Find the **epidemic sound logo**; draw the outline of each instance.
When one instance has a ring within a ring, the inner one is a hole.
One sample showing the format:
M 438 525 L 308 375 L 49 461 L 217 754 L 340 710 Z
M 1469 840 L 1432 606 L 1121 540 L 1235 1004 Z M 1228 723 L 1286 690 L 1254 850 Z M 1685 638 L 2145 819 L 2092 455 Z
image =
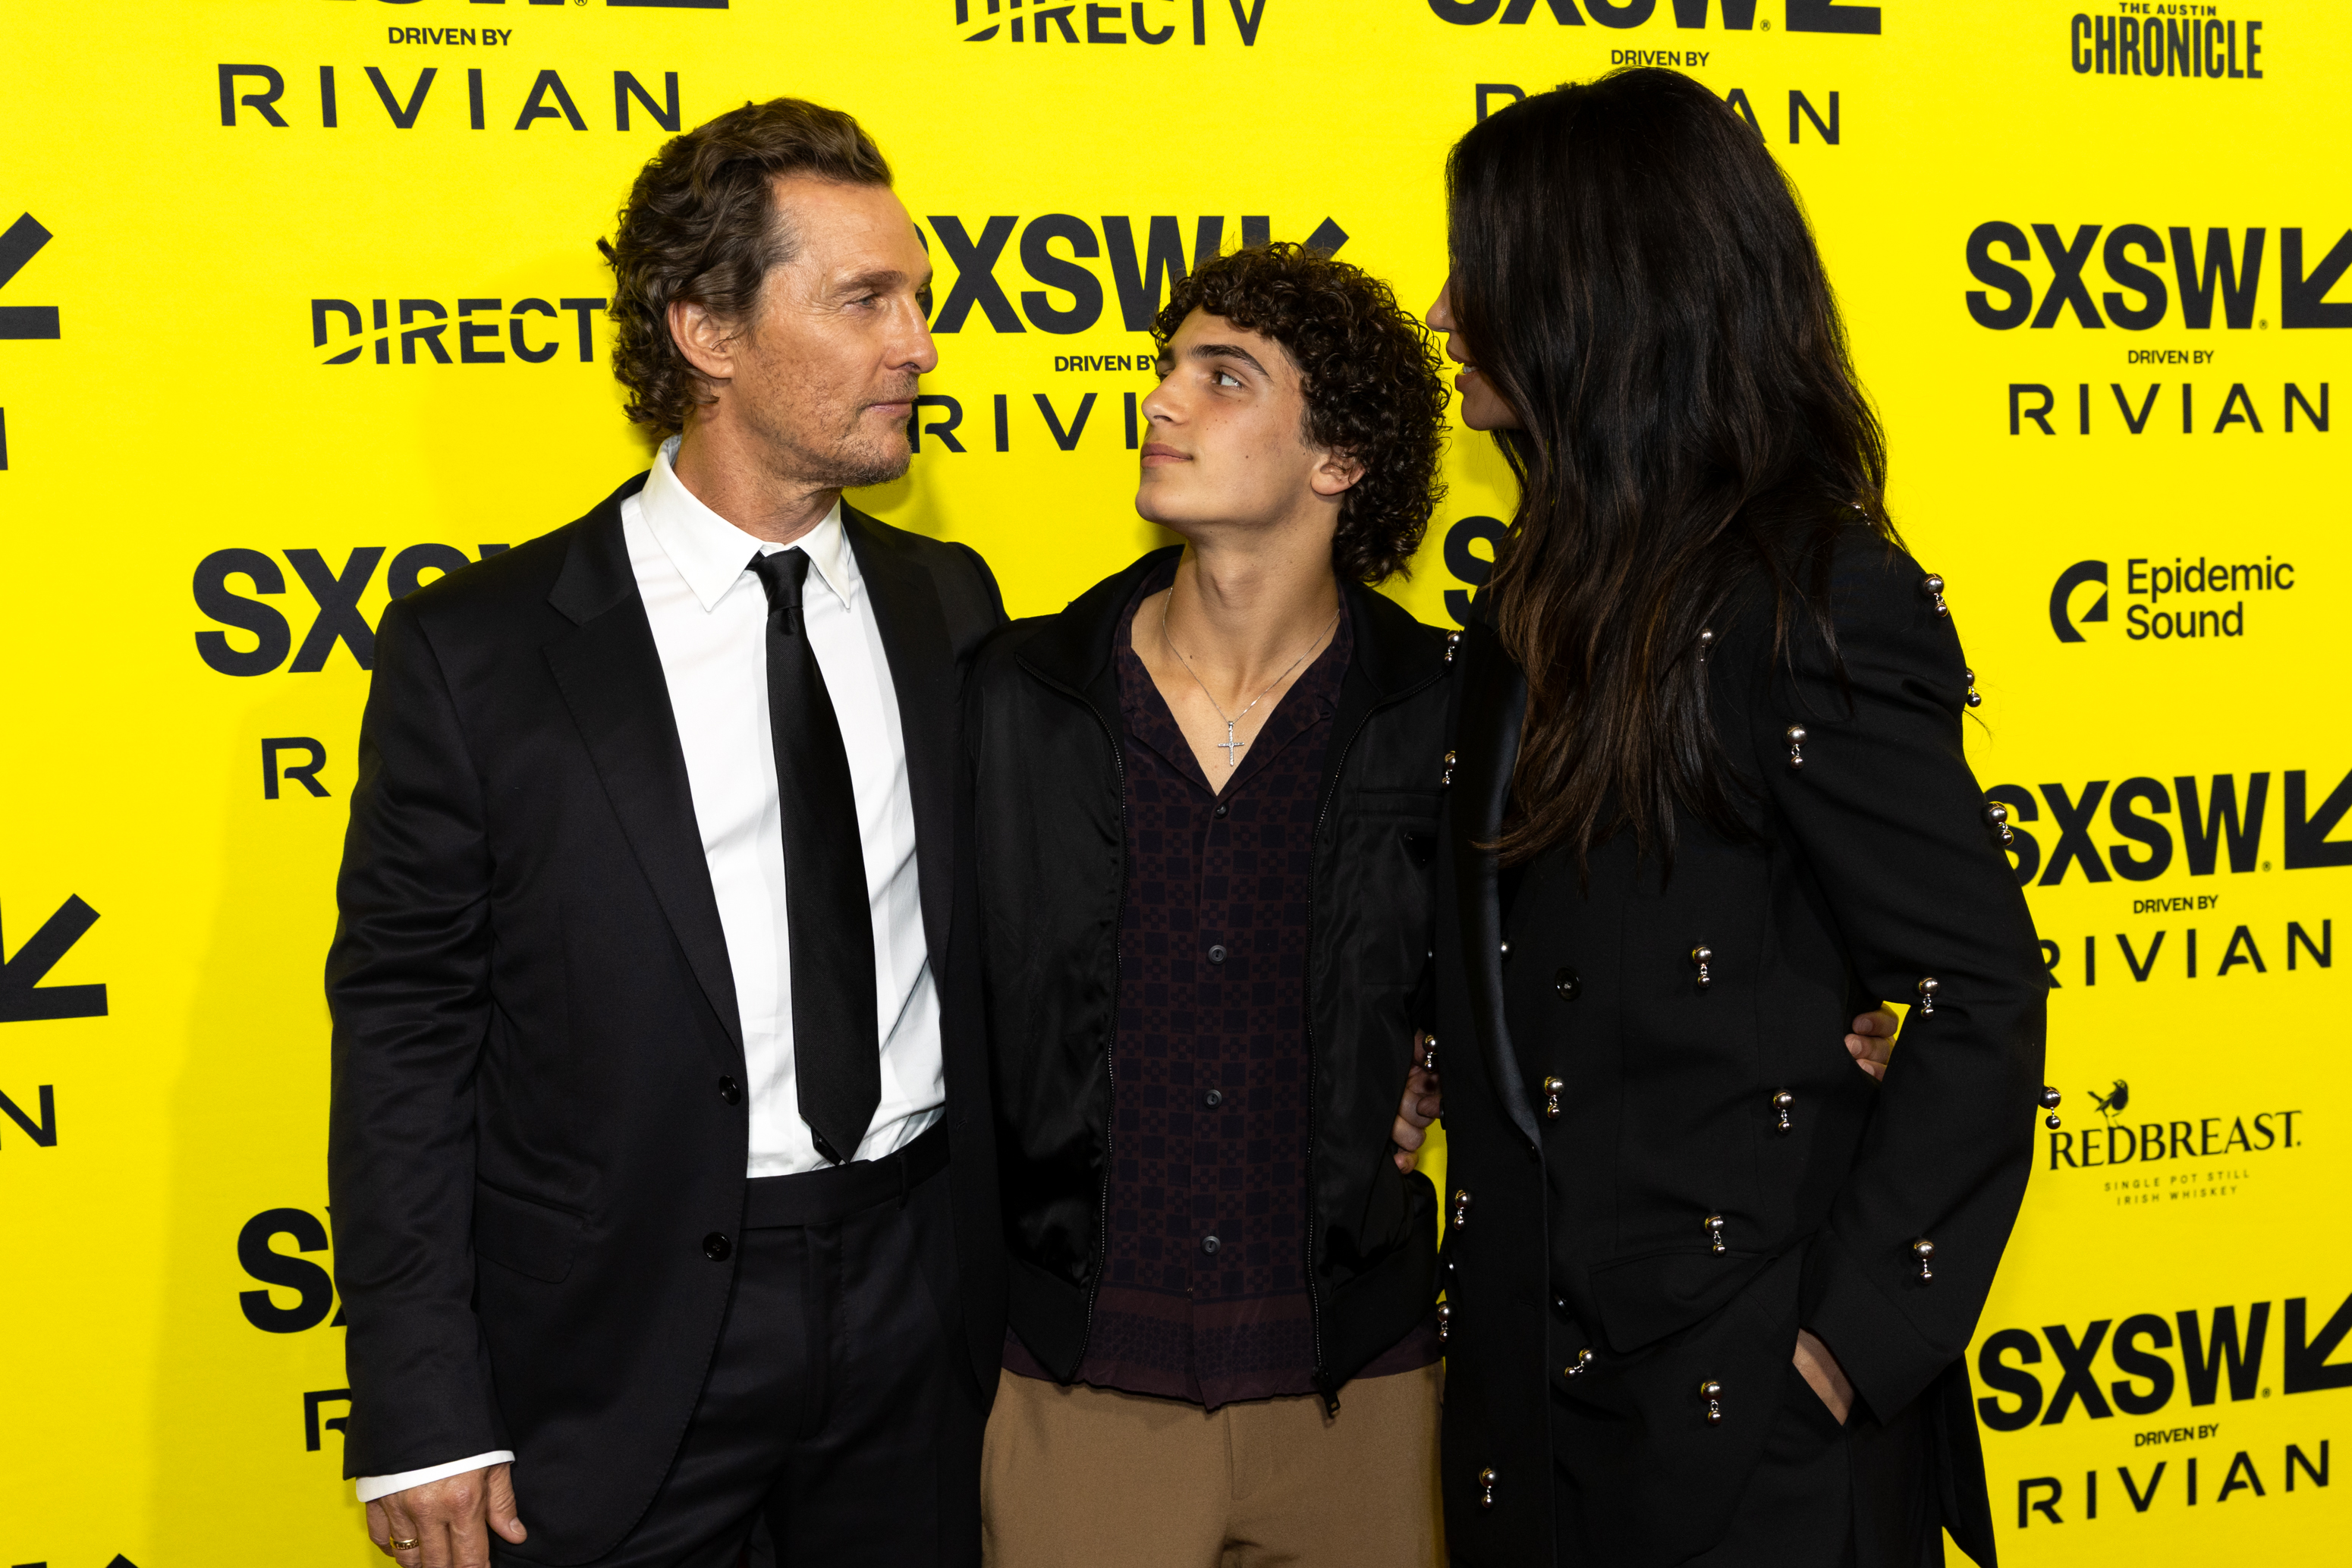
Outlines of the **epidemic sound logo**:
M 2258 39 L 2264 24 L 2258 20 L 2244 21 L 2243 60 L 2240 56 L 2239 21 L 2220 21 L 2216 5 L 2199 4 L 2168 5 L 2160 8 L 2175 15 L 2159 17 L 2146 15 L 2148 5 L 2137 6 L 2140 15 L 2073 16 L 2069 31 L 2070 63 L 2074 73 L 2230 79 L 2262 79 L 2264 74 L 2256 63 L 2264 47 Z
M 1150 46 L 1166 45 L 1177 37 L 1183 17 L 1177 0 L 1131 0 L 1129 5 L 1055 3 L 1051 0 L 955 0 L 955 25 L 961 29 L 984 17 L 987 24 L 964 36 L 967 42 L 991 41 L 1118 45 L 1133 40 Z M 1269 0 L 1226 0 L 1243 47 L 1255 47 Z M 1209 0 L 1190 0 L 1190 43 L 1204 47 L 1210 40 Z
M 2175 831 L 2162 820 L 2178 814 L 2178 846 L 2190 876 L 2213 876 L 2224 853 L 2233 874 L 2256 871 L 2267 826 L 2272 773 L 2212 775 L 2202 786 L 2197 776 L 2174 776 L 2169 785 L 2150 775 L 2126 778 L 2110 792 L 2110 779 L 2093 779 L 2072 790 L 2062 782 L 2042 783 L 2038 791 L 2015 783 L 1996 784 L 1984 794 L 2007 808 L 2008 845 L 2019 884 L 2057 885 L 2077 865 L 2090 883 L 2152 881 L 2172 868 L 2176 851 Z M 2352 866 L 2352 841 L 2331 841 L 2329 835 L 2352 810 L 2352 770 L 2348 770 L 2315 810 L 2309 810 L 2306 773 L 2299 768 L 2283 773 L 2285 814 L 2280 827 L 2279 860 L 2286 870 Z M 2104 805 L 2107 827 L 2128 842 L 2102 847 L 2092 837 Z M 2042 823 L 2045 803 L 2056 835 L 2047 852 L 2031 824 Z
M 950 215 L 930 216 L 931 234 L 958 274 L 931 323 L 935 334 L 960 333 L 976 308 L 991 329 L 1003 334 L 1036 330 L 1063 336 L 1089 330 L 1101 321 L 1106 302 L 1103 280 L 1081 261 L 1108 258 L 1122 325 L 1129 332 L 1148 332 L 1171 284 L 1190 276 L 1178 217 L 1151 215 L 1139 260 L 1133 217 L 1110 214 L 1100 219 L 1100 231 L 1073 214 L 1048 214 L 1023 222 L 1015 215 L 990 215 L 975 238 L 965 219 Z M 1220 253 L 1225 219 L 1204 215 L 1194 220 L 1192 268 Z M 1020 291 L 1018 312 L 996 274 L 1017 228 L 1019 264 L 1037 287 Z M 1305 240 L 1307 246 L 1334 255 L 1350 236 L 1328 216 Z M 1239 220 L 1244 246 L 1262 246 L 1273 236 L 1270 218 L 1251 214 Z
M 608 308 L 605 298 L 565 298 L 554 305 L 541 298 L 520 298 L 509 308 L 496 297 L 456 298 L 456 316 L 438 300 L 425 298 L 373 298 L 366 327 L 358 303 L 340 298 L 312 298 L 309 306 L 314 349 L 360 339 L 320 362 L 331 367 L 356 363 L 371 346 L 375 365 L 390 365 L 396 340 L 400 363 L 487 364 L 506 362 L 509 350 L 516 360 L 538 364 L 553 359 L 573 335 L 560 320 L 560 311 L 575 317 L 578 361 L 592 362 L 595 357 L 592 317 Z M 479 319 L 505 312 L 503 340 L 500 321 Z M 390 319 L 396 302 L 398 329 Z
M 2255 314 L 2266 255 L 2267 228 L 2208 228 L 2201 260 L 2192 228 L 2171 225 L 2163 234 L 2146 224 L 2076 225 L 2070 238 L 2057 224 L 2033 223 L 2032 239 L 2020 225 L 1993 219 L 1975 225 L 1964 242 L 1968 271 L 1987 288 L 1965 291 L 1966 307 L 1975 322 L 1990 329 L 2051 329 L 2067 313 L 2081 328 L 2146 331 L 2165 323 L 2177 287 L 2182 327 L 2210 330 L 2217 302 L 2229 329 L 2269 326 Z M 2285 329 L 2352 328 L 2352 301 L 2328 302 L 2325 297 L 2352 266 L 2352 229 L 2346 229 L 2307 272 L 2305 231 L 2298 226 L 2278 229 L 2280 259 L 2277 321 Z M 2011 263 L 2034 260 L 2036 241 L 2052 275 L 2036 308 L 2036 285 Z M 2085 275 L 2095 246 L 2106 280 L 2116 286 L 2095 296 Z M 2169 259 L 2172 287 L 2156 269 Z
M 2242 637 L 2247 633 L 2246 596 L 2292 591 L 2296 585 L 2294 564 L 2267 555 L 2260 561 L 2219 562 L 2201 556 L 2191 561 L 2177 556 L 2168 566 L 2145 557 L 2126 559 L 2125 589 L 2130 602 L 2126 606 L 2126 637 L 2133 642 Z M 2105 560 L 2084 559 L 2064 569 L 2053 585 L 2049 602 L 2049 620 L 2058 642 L 2080 643 L 2087 640 L 2071 611 L 2078 591 L 2096 586 L 2098 595 L 2080 615 L 2081 624 L 2099 624 L 2109 621 L 2109 567 Z M 2183 595 L 2199 596 L 2188 607 L 2158 608 L 2164 600 Z M 2226 604 L 2211 596 L 2234 595 Z
M 1877 36 L 1881 33 L 1881 7 L 1830 0 L 1785 0 L 1785 26 L 1788 32 Z M 1584 0 L 1581 13 L 1576 0 L 1540 0 L 1553 21 L 1559 26 L 1584 26 L 1588 11 L 1593 23 L 1606 28 L 1627 29 L 1643 26 L 1657 13 L 1657 0 Z M 1426 0 L 1429 10 L 1442 20 L 1458 26 L 1475 26 L 1496 18 L 1505 26 L 1525 25 L 1536 14 L 1538 0 Z M 1723 27 L 1737 31 L 1772 30 L 1770 19 L 1758 20 L 1758 0 L 1719 0 Z M 1711 7 L 1708 0 L 1669 0 L 1675 26 L 1687 30 L 1706 27 Z
M 200 657 L 215 672 L 233 676 L 254 676 L 275 672 L 294 652 L 290 673 L 320 673 L 339 643 L 347 648 L 361 670 L 372 670 L 375 632 L 358 607 L 387 550 L 383 546 L 352 549 L 340 572 L 316 549 L 287 549 L 283 556 L 318 608 L 297 652 L 288 619 L 272 606 L 234 591 L 233 578 L 248 579 L 257 596 L 286 593 L 285 575 L 272 557 L 259 549 L 235 548 L 213 551 L 197 563 L 193 586 L 195 607 L 212 621 L 252 636 L 252 649 L 237 649 L 224 631 L 204 630 L 194 634 Z M 385 580 L 389 597 L 401 598 L 423 585 L 427 574 L 445 574 L 468 565 L 470 558 L 453 545 L 419 542 L 394 554 Z M 480 559 L 505 551 L 506 544 L 479 545 Z

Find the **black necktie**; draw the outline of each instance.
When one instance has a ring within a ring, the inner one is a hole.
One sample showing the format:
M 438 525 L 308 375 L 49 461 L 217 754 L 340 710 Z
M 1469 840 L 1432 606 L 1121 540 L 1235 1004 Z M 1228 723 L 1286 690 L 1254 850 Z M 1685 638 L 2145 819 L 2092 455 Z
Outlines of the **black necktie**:
M 854 1158 L 879 1101 L 879 1081 L 876 967 L 859 821 L 844 740 L 805 625 L 802 597 L 812 561 L 803 549 L 755 555 L 749 567 L 761 580 L 770 607 L 765 635 L 772 730 L 777 770 L 785 869 L 794 1059 L 800 1110 L 820 1153 L 838 1164 Z

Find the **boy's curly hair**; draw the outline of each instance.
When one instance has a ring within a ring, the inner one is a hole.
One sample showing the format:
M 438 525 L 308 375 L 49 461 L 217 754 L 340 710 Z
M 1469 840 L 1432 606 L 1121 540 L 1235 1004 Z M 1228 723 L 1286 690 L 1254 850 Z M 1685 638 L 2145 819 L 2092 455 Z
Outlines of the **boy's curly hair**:
M 1448 402 L 1438 350 L 1417 319 L 1400 307 L 1390 286 L 1356 267 L 1300 245 L 1281 242 L 1239 250 L 1210 261 L 1174 285 L 1151 329 L 1160 350 L 1196 308 L 1280 343 L 1302 374 L 1307 442 L 1351 456 L 1364 466 L 1362 476 L 1343 496 L 1332 549 L 1334 568 L 1340 579 L 1374 585 L 1407 570 L 1444 488 L 1437 475 Z

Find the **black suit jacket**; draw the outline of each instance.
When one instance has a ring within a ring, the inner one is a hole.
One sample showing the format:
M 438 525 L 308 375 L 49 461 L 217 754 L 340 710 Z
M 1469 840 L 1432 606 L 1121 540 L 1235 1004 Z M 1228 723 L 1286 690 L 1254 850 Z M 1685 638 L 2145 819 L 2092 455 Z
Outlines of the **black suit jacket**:
M 1981 1563 L 1991 1563 L 1990 1522 L 1963 1356 L 2026 1185 L 2042 1058 L 2046 980 L 2032 925 L 1961 748 L 1968 678 L 1958 642 L 1915 562 L 1855 529 L 1834 561 L 1833 613 L 1844 678 L 1817 641 L 1775 660 L 1769 593 L 1720 622 L 1707 672 L 1716 733 L 1741 785 L 1745 834 L 1720 833 L 1684 815 L 1671 876 L 1623 832 L 1593 849 L 1585 883 L 1570 854 L 1538 856 L 1507 902 L 1491 846 L 1503 821 L 1526 701 L 1525 683 L 1486 627 L 1465 632 L 1458 756 L 1440 852 L 1439 1025 L 1455 1213 L 1444 1272 L 1452 1303 L 1443 1488 L 1455 1563 L 1578 1562 L 1678 1563 L 1722 1539 L 1791 1378 L 1789 1359 L 1800 1326 L 1824 1339 L 1878 1423 L 1917 1408 L 1930 1474 L 1916 1476 L 1929 1532 L 1938 1518 Z M 1941 983 L 1933 1014 L 1911 1013 L 1882 1090 L 1853 1068 L 1841 1044 L 1848 1019 L 1881 998 L 1914 1003 L 1927 977 Z M 1720 1423 L 1706 1421 L 1706 1380 L 1722 1385 Z M 1912 1246 L 1931 1239 L 1933 1280 L 1923 1280 Z M 1802 766 L 1790 766 L 1790 725 L 1803 726 Z M 1775 1094 L 1793 1095 L 1783 1132 Z M 1692 952 L 1711 953 L 1703 987 Z
M 395 601 L 383 617 L 338 894 L 341 917 L 326 974 L 334 1029 L 330 1175 L 353 1409 L 345 1448 L 349 1474 L 386 1474 L 510 1447 L 530 1559 L 567 1563 L 596 1557 L 620 1539 L 651 1500 L 689 1418 L 719 1333 L 735 1267 L 726 1247 L 742 1220 L 748 1136 L 741 1035 L 731 975 L 661 665 L 624 541 L 620 508 L 640 475 L 579 521 Z M 1002 1346 L 1003 1291 L 986 1064 L 973 970 L 958 947 L 970 927 L 959 827 L 956 730 L 963 672 L 977 643 L 1003 619 L 993 580 L 976 553 L 895 529 L 845 507 L 845 524 L 887 648 L 907 749 L 926 936 L 940 997 L 961 1310 L 978 1397 L 992 1392 Z

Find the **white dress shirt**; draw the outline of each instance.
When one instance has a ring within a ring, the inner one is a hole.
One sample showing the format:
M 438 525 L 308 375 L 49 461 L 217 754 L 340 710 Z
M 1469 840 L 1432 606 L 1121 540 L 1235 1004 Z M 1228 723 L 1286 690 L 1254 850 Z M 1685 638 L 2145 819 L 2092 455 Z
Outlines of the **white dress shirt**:
M 814 567 L 803 592 L 803 622 L 843 735 L 861 832 L 872 925 L 880 1057 L 880 1101 L 856 1158 L 877 1159 L 905 1146 L 940 1118 L 945 1095 L 939 1007 L 922 924 L 914 821 L 900 717 L 885 646 L 836 504 L 818 527 L 786 547 L 759 541 L 708 508 L 675 476 L 675 436 L 659 452 L 643 490 L 622 502 L 623 534 L 665 675 L 732 976 L 744 1046 L 750 1118 L 748 1176 L 793 1175 L 826 1166 L 799 1111 L 793 1049 L 788 919 L 779 792 L 767 695 L 766 593 L 748 565 L 754 552 L 804 549 Z M 356 1484 L 361 1501 L 514 1458 L 503 1449 Z

